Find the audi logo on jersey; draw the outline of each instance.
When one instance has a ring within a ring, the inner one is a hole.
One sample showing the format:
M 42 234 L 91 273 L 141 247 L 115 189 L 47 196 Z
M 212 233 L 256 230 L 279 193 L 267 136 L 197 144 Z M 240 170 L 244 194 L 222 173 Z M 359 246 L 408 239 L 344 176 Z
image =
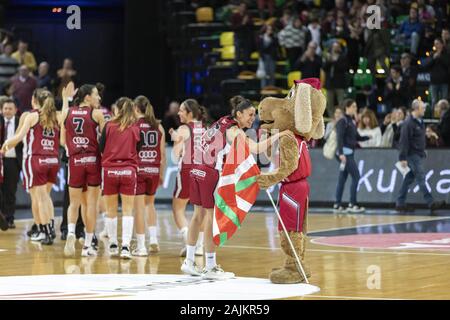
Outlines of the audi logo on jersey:
M 147 151 L 140 151 L 139 153 L 139 157 L 142 159 L 155 159 L 157 156 L 157 151 L 151 150 Z
M 72 141 L 75 145 L 85 147 L 90 143 L 89 138 L 85 137 L 75 136 L 77 137 L 73 137 Z
M 41 143 L 42 147 L 46 150 L 53 150 L 55 142 L 53 140 L 43 139 L 42 138 Z

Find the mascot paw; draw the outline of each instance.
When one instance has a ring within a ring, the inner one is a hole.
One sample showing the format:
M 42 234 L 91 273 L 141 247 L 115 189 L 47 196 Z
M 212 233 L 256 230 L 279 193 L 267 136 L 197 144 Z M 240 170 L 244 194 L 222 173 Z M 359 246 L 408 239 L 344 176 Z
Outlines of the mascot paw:
M 269 274 L 269 278 L 272 283 L 277 284 L 287 284 L 304 283 L 306 282 L 302 274 L 300 274 L 297 270 L 293 270 L 289 268 L 276 268 Z M 306 274 L 308 278 L 311 276 L 309 270 L 305 270 Z
M 256 178 L 256 182 L 257 182 L 261 190 L 262 189 L 267 189 L 272 185 L 267 177 L 268 176 L 261 175 Z

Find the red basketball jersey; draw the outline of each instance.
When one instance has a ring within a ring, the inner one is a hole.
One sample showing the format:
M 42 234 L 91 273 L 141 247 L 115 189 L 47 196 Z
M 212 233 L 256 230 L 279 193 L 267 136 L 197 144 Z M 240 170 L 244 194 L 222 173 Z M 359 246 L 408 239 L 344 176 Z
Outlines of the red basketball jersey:
M 299 156 L 297 169 L 293 172 L 286 178 L 282 181 L 287 183 L 305 179 L 311 175 L 311 161 L 307 144 L 299 135 L 295 135 L 298 144 L 299 152 Z
M 108 168 L 111 167 L 124 167 L 131 166 L 137 169 L 138 165 L 138 158 L 137 145 L 140 140 L 139 128 L 137 124 L 134 124 L 122 131 L 119 130 L 119 125 L 113 122 L 108 122 L 106 125 L 106 139 L 104 151 L 102 155 L 102 167 Z
M 68 156 L 73 156 L 79 154 L 99 154 L 99 147 L 97 137 L 98 123 L 92 118 L 93 108 L 74 106 L 69 109 L 67 117 L 65 121 L 66 137 L 66 143 L 68 154 Z
M 141 149 L 138 154 L 139 167 L 154 166 L 159 166 L 161 162 L 161 144 L 162 134 L 158 128 L 154 128 L 143 119 L 145 118 L 140 118 L 137 123 L 140 131 L 140 134 L 144 141 Z
M 37 156 L 55 157 L 58 158 L 59 154 L 59 129 L 56 125 L 53 129 L 44 129 L 38 120 L 37 124 L 30 128 L 24 140 L 24 157 Z
M 108 109 L 107 108 L 102 106 L 100 109 L 102 112 L 106 123 L 107 122 L 112 118 L 112 112 Z
M 201 162 L 196 159 L 201 159 L 201 145 L 202 137 L 206 129 L 201 121 L 194 121 L 187 124 L 190 132 L 190 137 L 185 141 L 184 145 L 183 156 L 181 160 L 180 166 L 182 170 L 185 169 L 190 169 L 195 162 Z

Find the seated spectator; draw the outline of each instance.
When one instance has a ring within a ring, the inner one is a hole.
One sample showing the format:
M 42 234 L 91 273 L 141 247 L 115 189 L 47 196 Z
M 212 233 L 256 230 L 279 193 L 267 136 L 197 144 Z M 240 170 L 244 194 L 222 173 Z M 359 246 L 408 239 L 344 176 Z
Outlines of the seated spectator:
M 37 80 L 38 84 L 38 88 L 45 88 L 50 91 L 52 91 L 52 81 L 53 81 L 49 74 L 49 67 L 50 67 L 48 63 L 44 61 L 39 64 L 38 71 L 38 75 Z
M 402 42 L 406 45 L 410 45 L 410 52 L 415 55 L 417 55 L 420 42 L 420 38 L 422 34 L 423 30 L 423 24 L 419 21 L 417 8 L 411 7 L 409 13 L 409 19 L 403 22 L 400 27 L 398 31 L 400 36 L 397 40 Z
M 344 99 L 345 91 L 347 87 L 347 76 L 349 65 L 348 59 L 345 53 L 342 52 L 342 48 L 338 41 L 335 41 L 331 48 L 331 52 L 325 55 L 323 68 L 326 74 L 325 87 L 327 90 L 327 108 L 328 116 L 331 117 L 334 113 L 335 100 L 337 100 L 337 104 L 340 105 Z
M 389 113 L 392 109 L 407 105 L 408 99 L 408 88 L 406 83 L 401 75 L 401 67 L 398 65 L 393 65 L 390 70 L 390 76 L 386 80 L 386 85 L 384 95 L 384 100 Z
M 17 106 L 20 113 L 22 113 L 31 109 L 31 103 L 33 91 L 37 88 L 37 82 L 26 65 L 22 65 L 19 69 L 19 74 L 13 77 L 11 83 L 12 81 L 12 95 L 16 98 L 18 102 Z
M 280 46 L 285 48 L 288 60 L 290 65 L 290 69 L 293 70 L 293 68 L 297 59 L 303 52 L 307 43 L 309 42 L 311 37 L 309 31 L 302 23 L 301 19 L 296 18 L 293 23 L 288 25 L 278 33 L 278 39 Z
M 257 42 L 258 49 L 262 60 L 264 64 L 265 73 L 265 77 L 261 81 L 261 87 L 271 86 L 275 86 L 275 80 L 276 62 L 278 54 L 278 43 L 276 35 L 274 34 L 272 25 L 265 25 L 262 31 L 264 31 L 259 36 Z
M 61 100 L 62 89 L 67 86 L 68 82 L 75 82 L 76 84 L 76 78 L 77 72 L 73 67 L 73 62 L 71 59 L 67 58 L 65 59 L 64 59 L 62 68 L 57 71 L 57 77 L 55 85 L 56 89 L 56 97 Z
M 442 146 L 442 141 L 438 135 L 437 132 L 437 127 L 434 125 L 428 125 L 426 128 L 426 134 L 425 132 L 426 138 L 426 147 L 429 148 L 437 148 Z
M 439 134 L 442 139 L 443 143 L 446 147 L 450 147 L 450 110 L 449 103 L 447 100 L 443 99 L 438 102 L 437 107 L 438 109 L 439 107 L 441 117 L 438 126 L 438 130 Z
M 338 120 L 342 118 L 343 114 L 343 110 L 340 107 L 336 106 L 334 110 L 334 116 L 331 121 L 330 121 L 327 123 L 325 132 L 323 140 L 327 140 L 335 126 Z
M 434 42 L 434 46 L 435 50 L 431 57 L 423 64 L 423 69 L 430 71 L 430 84 L 431 104 L 433 108 L 437 102 L 442 99 L 447 99 L 448 95 L 449 71 L 449 55 L 445 49 L 442 38 L 436 38 Z M 432 114 L 434 114 L 434 110 L 432 110 Z
M 406 104 L 409 105 L 411 101 L 412 103 L 413 98 L 416 97 L 416 82 L 418 71 L 417 67 L 415 66 L 411 66 L 411 55 L 408 53 L 403 53 L 401 56 L 400 61 L 402 76 L 407 86 L 408 103 Z
M 322 60 L 320 56 L 316 54 L 316 52 L 318 45 L 314 41 L 310 41 L 307 48 L 303 54 L 296 62 L 293 69 L 301 71 L 303 79 L 308 78 L 320 78 L 320 72 L 322 65 Z
M 375 113 L 369 109 L 362 114 L 361 121 L 358 126 L 358 131 L 359 135 L 364 136 L 369 136 L 371 139 L 364 141 L 360 141 L 359 143 L 362 148 L 373 147 L 380 147 L 381 145 L 382 136 L 380 127 L 378 126 L 378 122 Z
M 252 18 L 250 14 L 247 9 L 247 4 L 243 1 L 239 6 L 237 11 L 232 15 L 231 20 L 231 26 L 234 33 L 235 57 L 235 64 L 237 68 L 238 62 L 242 60 L 244 64 L 244 67 L 246 67 L 250 56 L 254 41 L 252 28 L 253 24 Z
M 21 40 L 18 45 L 18 50 L 12 54 L 12 58 L 16 59 L 20 65 L 26 65 L 28 69 L 32 72 L 34 72 L 37 68 L 37 64 L 34 56 L 32 52 L 28 51 L 28 44 L 25 42 Z
M 3 54 L 0 55 L 0 90 L 2 90 L 2 87 L 16 74 L 19 67 L 19 64 L 16 59 L 12 58 L 11 56 L 13 51 L 13 47 L 11 43 L 8 43 L 4 45 L 4 49 Z

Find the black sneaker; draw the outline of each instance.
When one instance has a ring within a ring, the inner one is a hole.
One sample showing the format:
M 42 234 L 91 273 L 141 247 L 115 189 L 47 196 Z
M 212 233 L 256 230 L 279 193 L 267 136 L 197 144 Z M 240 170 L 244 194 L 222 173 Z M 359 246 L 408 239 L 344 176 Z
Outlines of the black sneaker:
M 53 240 L 56 238 L 56 231 L 54 227 L 54 219 L 51 219 L 51 221 L 49 225 L 50 229 L 50 234 Z
M 8 223 L 6 219 L 2 213 L 0 211 L 0 230 L 4 231 L 8 230 Z
M 8 223 L 8 228 L 11 229 L 15 229 L 16 227 L 16 226 L 13 220 L 10 220 Z
M 42 245 L 52 245 L 53 243 L 53 238 L 51 232 L 51 224 L 48 224 L 43 226 L 43 230 L 45 234 L 45 240 L 44 238 L 41 242 Z
M 28 237 L 32 237 L 32 235 L 39 231 L 38 228 L 39 227 L 35 224 L 34 223 L 29 231 L 27 231 L 27 235 Z
M 98 240 L 94 232 L 91 245 L 95 250 L 98 250 Z
M 76 232 L 76 239 L 80 239 L 81 238 L 85 239 L 85 234 L 84 230 L 82 231 L 80 231 Z
M 67 230 L 62 230 L 61 233 L 61 237 L 60 237 L 62 241 L 63 239 L 63 241 L 67 240 L 67 236 L 68 232 Z

